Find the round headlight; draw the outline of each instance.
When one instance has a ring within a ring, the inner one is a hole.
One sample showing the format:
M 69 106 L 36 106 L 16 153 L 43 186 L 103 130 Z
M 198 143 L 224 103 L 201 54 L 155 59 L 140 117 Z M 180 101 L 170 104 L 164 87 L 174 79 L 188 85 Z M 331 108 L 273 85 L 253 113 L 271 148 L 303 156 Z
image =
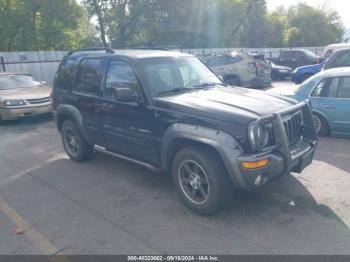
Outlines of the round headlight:
M 248 131 L 248 137 L 251 146 L 254 151 L 258 151 L 265 147 L 268 144 L 269 140 L 269 135 L 268 128 L 265 126 L 255 122 L 254 122 L 249 126 Z

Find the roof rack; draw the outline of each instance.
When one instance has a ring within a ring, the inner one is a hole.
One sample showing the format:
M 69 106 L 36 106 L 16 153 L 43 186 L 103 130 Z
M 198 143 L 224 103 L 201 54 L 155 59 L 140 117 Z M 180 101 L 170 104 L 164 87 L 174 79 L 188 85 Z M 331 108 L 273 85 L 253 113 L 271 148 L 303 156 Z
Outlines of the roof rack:
M 79 49 L 71 51 L 66 55 L 69 56 L 75 53 L 80 52 L 102 51 L 106 51 L 106 53 L 115 53 L 115 52 L 112 48 L 108 47 L 100 47 L 102 48 L 97 47 L 95 48 L 89 48 Z
M 159 47 L 160 48 L 154 47 L 134 47 L 136 48 L 131 48 L 129 49 L 136 50 L 156 50 L 163 51 L 167 51 L 171 50 L 169 48 L 165 48 Z

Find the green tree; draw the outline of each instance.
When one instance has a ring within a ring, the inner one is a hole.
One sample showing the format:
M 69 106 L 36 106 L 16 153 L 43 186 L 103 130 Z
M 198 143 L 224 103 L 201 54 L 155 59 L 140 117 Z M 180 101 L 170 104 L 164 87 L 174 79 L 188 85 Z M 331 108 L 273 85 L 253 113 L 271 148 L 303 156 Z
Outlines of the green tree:
M 305 4 L 299 4 L 292 7 L 287 12 L 289 27 L 286 32 L 286 41 L 288 46 L 321 46 L 336 42 L 340 42 L 344 34 L 344 29 L 339 14 L 334 10 L 323 8 L 314 8 Z
M 95 42 L 94 30 L 87 22 L 86 14 L 83 8 L 74 1 L 70 0 L 0 0 L 0 33 L 0 49 L 9 51 L 16 50 L 57 50 L 70 49 L 79 47 L 85 43 Z

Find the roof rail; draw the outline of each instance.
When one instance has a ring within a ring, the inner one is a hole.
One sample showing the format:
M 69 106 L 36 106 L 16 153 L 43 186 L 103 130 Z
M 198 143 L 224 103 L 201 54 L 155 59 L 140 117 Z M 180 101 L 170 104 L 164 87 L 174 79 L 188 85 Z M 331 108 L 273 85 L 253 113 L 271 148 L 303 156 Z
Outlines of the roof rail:
M 130 49 L 134 50 L 158 50 L 163 51 L 167 51 L 171 50 L 169 48 L 165 48 L 159 47 L 160 48 L 154 47 L 137 47 L 133 48 Z
M 87 48 L 79 49 L 71 51 L 66 55 L 69 56 L 77 52 L 82 52 L 99 51 L 106 51 L 106 53 L 115 53 L 115 52 L 112 48 L 108 47 L 104 48 L 106 47 L 97 47 L 93 48 Z

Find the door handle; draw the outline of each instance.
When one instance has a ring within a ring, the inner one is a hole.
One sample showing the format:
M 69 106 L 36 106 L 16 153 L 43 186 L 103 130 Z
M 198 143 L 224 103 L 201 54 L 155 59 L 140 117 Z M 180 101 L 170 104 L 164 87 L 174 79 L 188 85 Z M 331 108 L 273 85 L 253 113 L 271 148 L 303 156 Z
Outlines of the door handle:
M 337 108 L 335 106 L 327 105 L 325 105 L 324 108 L 328 110 L 334 110 Z

